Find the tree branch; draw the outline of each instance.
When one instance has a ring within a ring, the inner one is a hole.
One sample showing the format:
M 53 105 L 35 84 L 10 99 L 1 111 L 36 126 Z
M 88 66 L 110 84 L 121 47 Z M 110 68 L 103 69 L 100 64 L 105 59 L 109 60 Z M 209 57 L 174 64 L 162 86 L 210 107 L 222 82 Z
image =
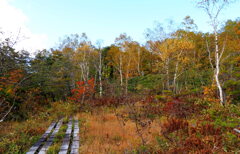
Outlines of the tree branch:
M 207 52 L 208 52 L 209 60 L 210 64 L 212 69 L 214 70 L 214 67 L 212 61 L 211 54 L 208 43 L 207 38 L 206 40 Z
M 227 36 L 224 41 L 222 49 L 220 54 L 219 61 L 220 61 L 225 50 L 227 40 Z

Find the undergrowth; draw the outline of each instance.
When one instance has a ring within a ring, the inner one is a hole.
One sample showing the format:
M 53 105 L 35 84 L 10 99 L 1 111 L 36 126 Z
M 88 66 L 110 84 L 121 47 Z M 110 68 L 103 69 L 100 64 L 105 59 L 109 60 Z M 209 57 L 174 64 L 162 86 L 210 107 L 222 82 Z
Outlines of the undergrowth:
M 79 107 L 75 104 L 68 103 L 64 102 L 54 102 L 56 103 L 51 103 L 50 107 L 45 107 L 41 112 L 37 113 L 32 113 L 32 114 L 27 120 L 21 121 L 12 121 L 4 122 L 0 124 L 0 153 L 8 154 L 19 153 L 23 153 L 27 151 L 41 136 L 47 129 L 51 123 L 51 122 L 61 118 L 64 117 L 68 117 L 74 114 L 78 108 Z

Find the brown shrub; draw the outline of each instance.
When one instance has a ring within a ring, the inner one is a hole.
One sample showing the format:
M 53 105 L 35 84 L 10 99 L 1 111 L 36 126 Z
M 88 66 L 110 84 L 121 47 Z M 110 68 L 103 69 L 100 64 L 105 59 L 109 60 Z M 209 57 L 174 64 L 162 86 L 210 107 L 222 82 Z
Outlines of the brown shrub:
M 161 132 L 166 139 L 171 142 L 172 146 L 171 145 L 172 149 L 171 149 L 166 152 L 173 153 L 205 153 L 222 152 L 223 142 L 222 132 L 220 128 L 216 128 L 213 124 L 207 124 L 197 123 L 197 126 L 193 127 L 189 125 L 188 121 L 181 119 L 173 118 L 169 118 L 166 122 L 162 123 L 161 128 Z M 176 133 L 174 134 L 171 133 Z
M 92 100 L 87 100 L 86 102 L 87 104 L 92 106 L 93 107 L 107 106 L 110 107 L 118 107 L 118 106 L 126 104 L 127 102 L 132 103 L 138 102 L 140 99 L 135 97 L 127 96 L 103 96 L 105 97 L 96 98 L 90 99 Z
M 202 124 L 204 125 L 200 125 L 198 126 L 199 132 L 202 133 L 200 134 L 205 136 L 212 135 L 221 135 L 222 133 L 220 128 L 215 128 L 213 124 Z
M 162 122 L 161 129 L 161 133 L 164 134 L 168 134 L 174 132 L 174 131 L 183 130 L 186 132 L 188 129 L 188 125 L 189 125 L 187 121 L 185 120 L 173 118 L 169 118 L 171 119 L 167 119 L 169 120 L 167 121 L 163 123 Z
M 189 116 L 193 115 L 194 113 L 198 113 L 201 109 L 201 107 L 200 106 L 195 104 L 191 102 L 186 102 L 179 99 L 175 99 L 170 102 L 167 102 L 163 108 L 164 113 L 170 116 L 180 118 L 187 118 Z

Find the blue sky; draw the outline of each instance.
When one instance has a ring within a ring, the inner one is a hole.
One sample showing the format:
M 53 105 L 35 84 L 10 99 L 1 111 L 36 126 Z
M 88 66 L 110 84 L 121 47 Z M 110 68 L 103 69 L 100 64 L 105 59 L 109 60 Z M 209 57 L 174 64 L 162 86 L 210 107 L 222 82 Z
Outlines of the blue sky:
M 167 20 L 171 19 L 178 23 L 182 22 L 183 18 L 188 15 L 192 17 L 197 25 L 199 30 L 204 32 L 209 31 L 208 18 L 201 9 L 197 8 L 193 0 L 10 0 L 9 4 L 22 12 L 27 18 L 26 26 L 33 34 L 44 34 L 48 39 L 46 47 L 54 47 L 59 40 L 59 38 L 65 35 L 85 32 L 90 39 L 94 42 L 99 39 L 103 40 L 105 45 L 109 45 L 114 42 L 114 39 L 121 33 L 126 33 L 132 37 L 133 39 L 141 42 L 145 41 L 143 33 L 148 28 L 152 28 L 155 20 L 161 23 L 166 23 Z M 235 19 L 240 16 L 240 2 L 238 1 L 227 8 L 223 11 L 220 17 L 222 21 L 229 19 Z

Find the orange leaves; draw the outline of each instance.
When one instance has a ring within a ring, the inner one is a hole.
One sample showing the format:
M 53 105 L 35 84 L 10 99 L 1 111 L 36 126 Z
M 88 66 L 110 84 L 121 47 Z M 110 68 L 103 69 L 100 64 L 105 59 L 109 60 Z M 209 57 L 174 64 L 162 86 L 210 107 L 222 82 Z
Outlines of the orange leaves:
M 212 85 L 203 87 L 205 89 L 203 91 L 204 99 L 210 102 L 213 102 L 218 103 L 219 101 L 219 99 L 217 99 L 217 94 L 216 93 L 217 89 L 216 85 Z
M 7 92 L 5 93 L 13 94 L 16 88 L 17 87 L 14 87 L 16 83 L 18 83 L 21 79 L 23 76 L 23 71 L 19 69 L 18 69 L 7 73 L 0 77 L 0 91 L 4 91 L 3 90 Z
M 86 82 L 82 81 L 78 81 L 76 82 L 77 88 L 76 88 L 71 91 L 73 96 L 69 98 L 71 100 L 75 102 L 80 102 L 82 98 L 86 96 L 87 97 L 91 96 L 91 94 L 93 94 L 95 90 L 94 89 L 95 85 L 94 84 L 94 78 L 91 79 Z
M 234 26 L 234 30 L 238 36 L 239 34 L 240 36 L 240 23 L 239 21 L 235 27 Z
M 0 77 L 0 84 L 3 85 L 12 84 L 16 83 L 22 78 L 23 74 L 22 75 L 22 70 L 21 70 L 17 69 L 19 70 L 14 70 L 5 74 L 4 76 Z

